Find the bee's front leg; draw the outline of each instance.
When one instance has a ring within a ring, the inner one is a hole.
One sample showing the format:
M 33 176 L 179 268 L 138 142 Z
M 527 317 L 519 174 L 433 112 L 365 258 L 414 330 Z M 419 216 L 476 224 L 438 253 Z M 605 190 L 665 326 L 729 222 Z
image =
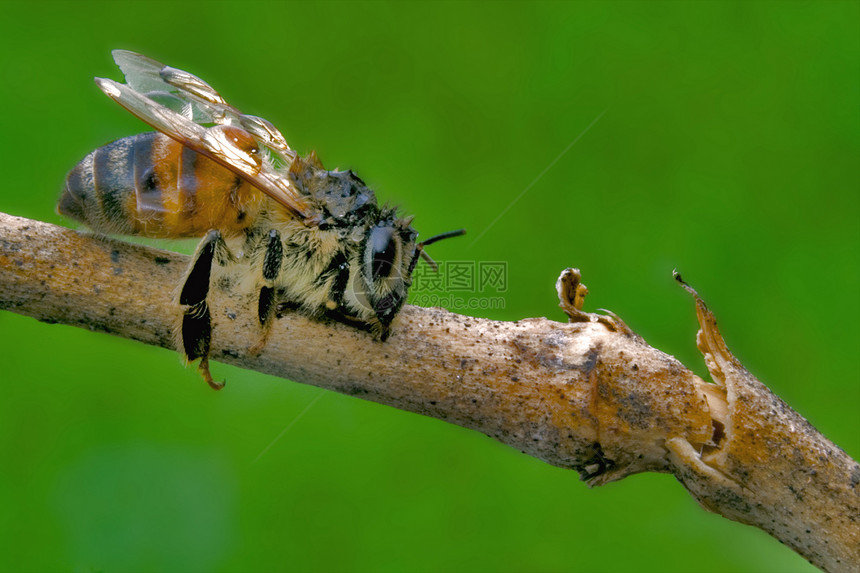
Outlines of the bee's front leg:
M 209 370 L 209 357 L 212 329 L 211 316 L 207 302 L 212 264 L 216 256 L 219 260 L 225 257 L 232 258 L 220 232 L 211 229 L 197 247 L 179 297 L 179 304 L 186 306 L 181 327 L 181 341 L 182 351 L 189 362 L 200 358 L 198 367 L 206 382 L 215 390 L 222 389 L 225 383 L 214 381 Z
M 249 349 L 249 353 L 253 355 L 258 354 L 266 344 L 271 328 L 272 319 L 276 316 L 275 290 L 274 282 L 280 272 L 283 256 L 283 246 L 279 232 L 273 229 L 269 232 L 263 261 L 262 274 L 264 283 L 260 290 L 258 305 L 258 316 L 262 329 L 260 339 Z

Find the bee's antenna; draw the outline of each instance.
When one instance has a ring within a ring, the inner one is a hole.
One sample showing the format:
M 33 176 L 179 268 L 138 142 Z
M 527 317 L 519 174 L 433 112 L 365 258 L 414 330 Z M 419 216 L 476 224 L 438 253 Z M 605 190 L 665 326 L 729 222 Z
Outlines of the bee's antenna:
M 419 253 L 420 257 L 428 263 L 434 272 L 438 272 L 438 265 L 423 249 L 419 249 Z
M 421 258 L 427 262 L 430 265 L 434 272 L 438 272 L 438 264 L 428 255 L 424 249 L 424 247 L 444 239 L 465 235 L 467 230 L 463 229 L 457 229 L 459 230 L 450 231 L 431 237 L 417 245 L 418 252 Z
M 426 240 L 418 244 L 418 247 L 421 248 L 439 241 L 445 239 L 463 235 L 466 234 L 466 229 L 459 229 L 457 230 L 451 231 L 439 234 L 429 238 Z

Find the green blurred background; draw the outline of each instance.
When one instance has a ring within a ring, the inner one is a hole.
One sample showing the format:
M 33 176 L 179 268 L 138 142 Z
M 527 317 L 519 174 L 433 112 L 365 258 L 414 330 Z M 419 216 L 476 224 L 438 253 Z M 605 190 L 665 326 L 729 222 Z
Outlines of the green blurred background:
M 860 453 L 860 6 L 857 2 L 783 3 L 700 2 L 500 3 L 62 3 L 18 2 L 0 4 L 0 99 L 4 180 L 0 211 L 60 223 L 53 207 L 65 174 L 85 153 L 108 141 L 142 131 L 144 126 L 97 91 L 92 76 L 120 77 L 109 56 L 113 48 L 134 49 L 205 78 L 242 110 L 271 119 L 302 154 L 315 148 L 329 167 L 353 168 L 385 199 L 406 207 L 424 236 L 462 226 L 472 235 L 433 246 L 435 258 L 507 262 L 509 283 L 502 308 L 472 313 L 504 320 L 543 315 L 560 321 L 553 284 L 561 268 L 579 266 L 592 293 L 586 306 L 614 310 L 649 341 L 704 375 L 691 300 L 670 279 L 677 267 L 715 309 L 729 345 L 754 373 L 856 459 Z M 4 312 L 0 324 L 0 570 L 14 571 L 811 571 L 812 566 L 762 532 L 704 512 L 670 475 L 641 475 L 592 491 L 574 473 L 549 466 L 473 432 L 420 416 L 246 371 L 215 365 L 229 387 L 215 394 L 171 352 Z M 291 423 L 289 430 L 254 464 L 255 458 Z M 528 187 L 514 208 L 495 219 Z

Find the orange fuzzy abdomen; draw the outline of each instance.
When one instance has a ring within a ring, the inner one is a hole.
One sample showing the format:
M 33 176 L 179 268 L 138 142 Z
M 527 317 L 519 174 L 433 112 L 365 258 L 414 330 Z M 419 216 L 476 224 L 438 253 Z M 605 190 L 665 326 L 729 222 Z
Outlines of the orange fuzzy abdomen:
M 265 195 L 231 171 L 160 133 L 144 133 L 113 142 L 90 153 L 69 174 L 58 205 L 58 212 L 83 222 L 97 232 L 162 238 L 201 237 L 210 229 L 218 229 L 227 236 L 239 234 L 253 223 L 267 199 Z

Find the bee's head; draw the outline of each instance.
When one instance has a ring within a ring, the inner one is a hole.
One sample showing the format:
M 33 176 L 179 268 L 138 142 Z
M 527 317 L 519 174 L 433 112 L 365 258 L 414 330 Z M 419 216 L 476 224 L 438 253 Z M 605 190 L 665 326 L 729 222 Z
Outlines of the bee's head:
M 407 299 L 408 290 L 412 283 L 412 273 L 420 257 L 425 258 L 435 269 L 436 265 L 424 251 L 424 246 L 448 237 L 463 234 L 463 230 L 447 233 L 433 237 L 421 243 L 417 242 L 417 233 L 411 226 L 412 217 L 404 218 L 396 218 L 393 211 L 388 211 L 373 225 L 367 229 L 360 261 L 359 284 L 352 285 L 361 288 L 355 291 L 357 300 L 365 299 L 368 314 L 372 313 L 373 330 L 384 340 L 388 337 L 390 324 Z
M 368 304 L 378 325 L 377 333 L 383 341 L 387 337 L 390 324 L 405 302 L 408 294 L 408 289 L 412 282 L 411 275 L 414 265 L 417 233 L 410 225 L 412 219 L 397 219 L 391 214 L 387 217 L 381 217 L 379 221 L 367 229 L 360 265 L 360 275 L 367 292 Z

